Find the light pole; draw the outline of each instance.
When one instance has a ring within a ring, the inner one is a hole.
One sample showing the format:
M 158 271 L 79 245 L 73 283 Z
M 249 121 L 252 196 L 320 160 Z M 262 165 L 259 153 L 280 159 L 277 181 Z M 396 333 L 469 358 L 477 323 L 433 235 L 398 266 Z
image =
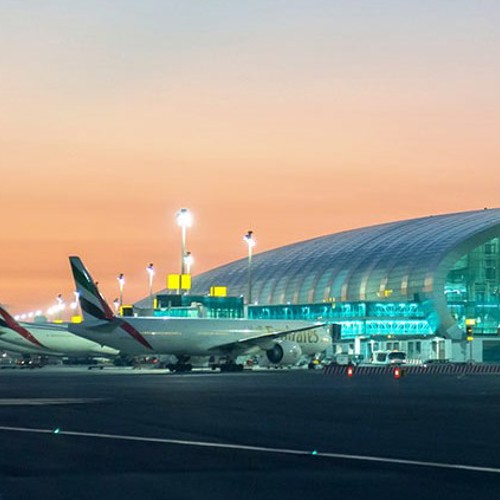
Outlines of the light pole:
M 117 278 L 117 279 L 119 283 L 119 293 L 120 291 L 119 300 L 119 307 L 121 308 L 123 304 L 123 290 L 125 282 L 125 278 L 123 273 L 120 273 Z
M 71 303 L 71 306 L 70 306 L 73 312 L 73 316 L 75 316 L 78 314 L 78 310 L 80 294 L 78 291 L 76 291 L 74 292 L 75 298 L 74 302 Z
M 155 275 L 155 271 L 154 267 L 152 263 L 150 263 L 147 267 L 146 269 L 148 273 L 149 279 L 149 293 L 151 305 L 152 309 L 153 307 L 153 280 Z
M 248 249 L 248 284 L 247 303 L 249 306 L 252 302 L 252 275 L 251 271 L 252 259 L 252 252 L 253 248 L 256 244 L 255 240 L 253 237 L 253 231 L 249 230 L 243 237 L 244 241 L 247 243 Z
M 115 298 L 113 302 L 114 307 L 115 311 L 115 314 L 118 315 L 119 313 L 120 304 L 120 300 L 117 298 Z
M 194 261 L 194 259 L 191 253 L 189 251 L 185 253 L 184 260 L 186 274 L 190 274 L 191 272 L 191 267 Z
M 193 221 L 193 217 L 190 211 L 186 208 L 182 208 L 177 212 L 176 217 L 177 223 L 181 228 L 182 233 L 181 246 L 181 274 L 185 274 L 185 267 L 186 245 L 186 228 L 191 227 Z
M 57 305 L 58 319 L 60 321 L 62 321 L 62 313 L 65 308 L 65 304 L 63 299 L 62 294 L 58 294 L 57 297 Z

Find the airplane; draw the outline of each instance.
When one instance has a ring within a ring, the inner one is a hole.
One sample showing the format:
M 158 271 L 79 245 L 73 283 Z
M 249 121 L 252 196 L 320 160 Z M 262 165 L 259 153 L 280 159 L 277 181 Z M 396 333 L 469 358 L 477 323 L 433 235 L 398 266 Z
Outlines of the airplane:
M 35 354 L 51 356 L 94 356 L 111 357 L 119 355 L 118 351 L 107 346 L 102 346 L 91 341 L 80 337 L 69 332 L 66 325 L 61 325 L 30 323 L 17 321 L 0 305 L 0 342 L 4 349 L 25 354 Z
M 270 368 L 295 366 L 305 360 L 309 366 L 314 366 L 314 362 L 326 349 L 332 345 L 332 337 L 330 333 L 326 333 L 310 330 L 308 331 L 291 333 L 283 337 L 283 339 L 295 343 L 300 347 L 301 353 L 301 357 L 295 357 L 288 363 L 286 359 L 282 359 L 276 362 L 271 362 L 265 352 L 260 351 L 259 355 L 249 357 L 247 364 L 251 367 L 253 364 L 251 358 L 257 361 L 258 366 Z M 191 356 L 188 363 L 199 368 L 210 368 L 212 369 L 221 368 L 225 356 Z M 171 355 L 160 356 L 157 357 L 159 366 L 164 367 L 168 367 L 175 370 L 175 363 L 171 360 L 176 357 Z
M 69 261 L 77 290 L 84 322 L 68 326 L 71 332 L 101 344 L 115 348 L 122 354 L 133 356 L 141 355 L 164 354 L 175 355 L 177 363 L 169 368 L 175 371 L 189 371 L 192 367 L 188 362 L 191 357 L 214 356 L 224 358 L 224 362 L 218 367 L 223 371 L 238 371 L 243 369 L 243 365 L 236 364 L 237 356 L 257 354 L 264 350 L 270 362 L 291 364 L 299 360 L 302 354 L 301 346 L 295 341 L 285 339 L 286 335 L 328 328 L 327 324 L 302 321 L 231 319 L 184 318 L 158 317 L 117 317 L 99 291 L 95 282 L 79 257 L 71 256 Z

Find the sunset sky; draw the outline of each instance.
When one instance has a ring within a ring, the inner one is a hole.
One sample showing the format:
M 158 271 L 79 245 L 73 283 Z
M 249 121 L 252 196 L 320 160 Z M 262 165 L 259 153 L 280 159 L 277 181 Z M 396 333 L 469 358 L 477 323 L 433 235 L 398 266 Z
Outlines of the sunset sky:
M 246 256 L 245 231 L 254 230 L 258 252 L 342 230 L 427 215 L 500 206 L 500 2 L 496 0 L 247 0 L 0 0 L 0 207 L 2 226 L 0 237 L 0 300 L 13 314 L 50 307 L 60 292 L 70 302 L 74 288 L 67 256 L 80 255 L 110 302 L 118 295 L 117 274 L 125 273 L 124 302 L 133 302 L 148 294 L 146 266 L 153 262 L 157 272 L 154 288 L 164 288 L 166 274 L 180 271 L 181 235 L 174 216 L 182 206 L 191 209 L 196 221 L 187 234 L 187 248 L 195 257 L 194 274 Z

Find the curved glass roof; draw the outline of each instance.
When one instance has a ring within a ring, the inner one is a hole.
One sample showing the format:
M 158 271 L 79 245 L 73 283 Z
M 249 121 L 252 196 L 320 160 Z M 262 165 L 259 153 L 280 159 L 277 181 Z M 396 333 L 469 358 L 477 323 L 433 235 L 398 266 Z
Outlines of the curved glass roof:
M 442 294 L 446 275 L 458 258 L 475 247 L 492 238 L 500 236 L 500 208 L 431 216 L 384 224 L 332 234 L 282 247 L 254 255 L 252 262 L 252 301 L 261 304 L 305 303 L 320 302 L 330 299 L 341 301 L 379 300 L 390 297 L 390 300 L 421 300 L 426 297 Z M 228 295 L 246 295 L 248 284 L 248 259 L 244 258 L 193 277 L 192 293 L 207 294 L 211 286 L 228 286 Z

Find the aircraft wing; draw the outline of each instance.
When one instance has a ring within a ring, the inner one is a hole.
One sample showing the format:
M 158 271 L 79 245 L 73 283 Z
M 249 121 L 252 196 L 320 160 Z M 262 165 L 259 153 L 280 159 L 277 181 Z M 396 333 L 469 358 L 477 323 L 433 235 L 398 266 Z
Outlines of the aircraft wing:
M 318 323 L 310 326 L 274 332 L 268 332 L 250 337 L 247 337 L 225 344 L 215 346 L 210 350 L 239 351 L 243 352 L 252 347 L 259 347 L 263 349 L 269 348 L 270 347 L 265 345 L 270 341 L 275 340 L 290 334 L 324 327 L 328 325 L 327 323 Z

